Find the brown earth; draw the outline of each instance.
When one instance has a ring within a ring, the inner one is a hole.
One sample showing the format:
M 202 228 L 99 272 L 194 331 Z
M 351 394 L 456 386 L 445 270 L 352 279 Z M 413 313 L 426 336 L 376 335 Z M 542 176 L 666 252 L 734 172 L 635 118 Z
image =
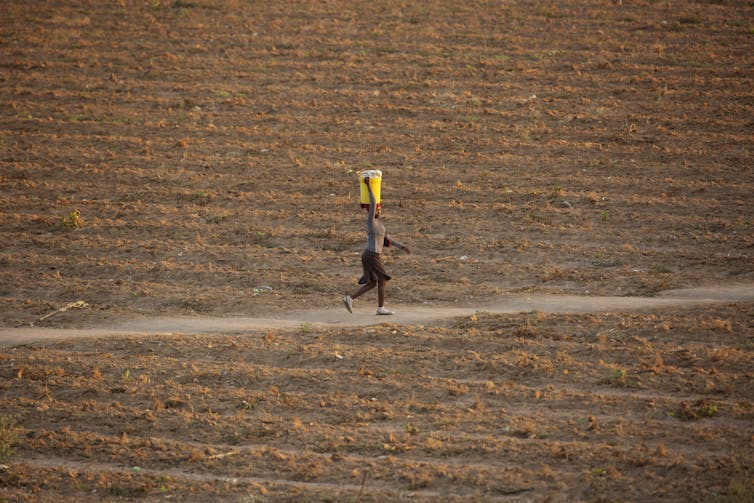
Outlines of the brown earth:
M 749 1 L 636 1 L 485 2 L 129 0 L 115 2 L 3 0 L 0 4 L 0 326 L 116 330 L 134 321 L 193 316 L 275 318 L 294 311 L 340 309 L 340 296 L 355 286 L 365 234 L 356 176 L 364 168 L 383 170 L 384 219 L 389 233 L 413 248 L 412 256 L 387 252 L 388 305 L 400 312 L 426 307 L 447 310 L 487 305 L 511 295 L 656 296 L 669 289 L 754 284 L 754 156 L 754 4 Z M 741 297 L 710 305 L 643 306 L 641 311 L 482 313 L 422 324 L 371 318 L 374 297 L 359 298 L 353 326 L 323 327 L 302 320 L 301 326 L 187 334 L 118 335 L 16 345 L 0 349 L 0 500 L 29 501 L 148 499 L 337 501 L 434 500 L 752 501 L 754 454 L 754 303 Z

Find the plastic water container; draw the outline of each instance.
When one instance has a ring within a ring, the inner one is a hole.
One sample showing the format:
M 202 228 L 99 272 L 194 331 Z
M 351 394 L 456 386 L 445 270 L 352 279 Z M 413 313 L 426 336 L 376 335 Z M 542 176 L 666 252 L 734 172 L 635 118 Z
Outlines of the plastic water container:
M 370 186 L 374 195 L 377 207 L 381 207 L 381 186 L 382 172 L 379 170 L 368 170 L 360 173 L 359 181 L 360 187 L 360 200 L 362 208 L 369 208 L 370 202 L 369 194 L 364 179 L 368 177 L 369 179 Z

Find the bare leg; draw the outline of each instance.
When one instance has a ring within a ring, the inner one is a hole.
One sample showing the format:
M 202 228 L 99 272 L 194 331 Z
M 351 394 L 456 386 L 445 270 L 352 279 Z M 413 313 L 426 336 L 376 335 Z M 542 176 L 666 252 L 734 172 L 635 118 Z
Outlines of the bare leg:
M 378 307 L 384 307 L 385 295 L 386 286 L 387 282 L 385 280 L 381 279 L 378 282 Z
M 377 282 L 373 281 L 359 287 L 351 296 L 352 299 L 355 299 L 359 297 L 376 286 L 377 286 Z

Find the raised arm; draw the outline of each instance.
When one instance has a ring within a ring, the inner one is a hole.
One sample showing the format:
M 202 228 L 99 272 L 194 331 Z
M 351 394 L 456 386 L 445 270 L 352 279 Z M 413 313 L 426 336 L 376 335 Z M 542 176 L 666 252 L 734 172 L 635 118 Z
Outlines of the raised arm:
M 369 213 L 368 211 L 367 222 L 370 223 L 375 220 L 376 212 L 376 199 L 371 187 L 369 177 L 365 177 L 364 180 L 368 191 L 370 202 Z

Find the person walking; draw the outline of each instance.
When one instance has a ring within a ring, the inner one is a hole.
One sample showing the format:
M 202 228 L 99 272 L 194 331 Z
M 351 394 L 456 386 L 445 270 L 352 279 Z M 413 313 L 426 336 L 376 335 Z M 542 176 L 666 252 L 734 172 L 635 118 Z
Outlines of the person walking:
M 350 295 L 344 296 L 342 300 L 347 310 L 353 313 L 353 301 L 376 286 L 378 291 L 378 302 L 377 315 L 391 315 L 394 313 L 384 307 L 386 284 L 392 278 L 386 271 L 381 260 L 381 254 L 384 247 L 394 246 L 407 254 L 411 254 L 411 250 L 406 246 L 386 234 L 385 226 L 379 219 L 382 209 L 377 205 L 375 196 L 369 182 L 369 178 L 365 176 L 364 181 L 368 190 L 370 203 L 366 222 L 367 226 L 367 242 L 361 256 L 363 275 L 359 281 L 359 287 Z

